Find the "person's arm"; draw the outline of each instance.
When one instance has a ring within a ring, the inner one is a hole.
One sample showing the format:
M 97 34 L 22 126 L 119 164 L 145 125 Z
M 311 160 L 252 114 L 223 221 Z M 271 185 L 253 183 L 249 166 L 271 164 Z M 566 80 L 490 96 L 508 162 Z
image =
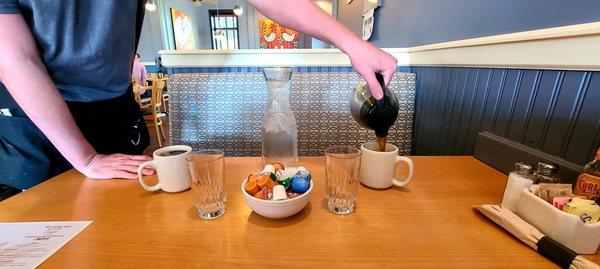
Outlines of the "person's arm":
M 76 124 L 65 102 L 49 76 L 40 57 L 33 37 L 26 23 L 20 14 L 0 14 L 0 36 L 9 38 L 0 38 L 0 51 L 3 55 L 0 59 L 0 80 L 4 83 L 10 94 L 31 120 L 45 135 L 65 158 L 78 170 L 88 177 L 100 179 L 111 178 L 137 178 L 137 167 L 141 162 L 151 159 L 146 156 L 132 156 L 120 154 L 106 155 L 98 154 L 81 133 Z M 152 171 L 148 170 L 144 172 L 151 175 Z
M 142 84 L 139 84 L 145 87 L 148 86 L 147 79 L 147 72 L 146 68 L 144 64 L 140 62 L 140 63 L 142 66 L 142 73 L 141 78 L 142 80 Z
M 324 41 L 334 44 L 348 55 L 355 70 L 364 78 L 376 99 L 383 98 L 382 90 L 375 76 L 375 73 L 382 73 L 386 84 L 388 85 L 396 69 L 397 60 L 391 55 L 362 40 L 341 24 L 336 21 L 315 4 L 313 0 L 248 0 L 249 3 L 266 16 L 283 25 L 308 34 Z

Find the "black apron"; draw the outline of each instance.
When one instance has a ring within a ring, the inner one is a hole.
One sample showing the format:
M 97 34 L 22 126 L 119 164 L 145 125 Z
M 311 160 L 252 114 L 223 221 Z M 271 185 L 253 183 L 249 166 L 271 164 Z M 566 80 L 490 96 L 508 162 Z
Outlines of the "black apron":
M 0 115 L 0 183 L 19 189 L 27 189 L 72 168 L 45 136 L 21 110 L 10 95 L 2 83 L 0 83 L 0 109 L 7 109 L 12 116 Z M 149 144 L 149 134 L 138 105 L 135 101 L 133 92 L 130 88 L 124 95 L 113 99 L 91 102 L 66 102 L 81 132 L 98 153 L 105 154 L 121 153 L 126 154 L 142 154 Z

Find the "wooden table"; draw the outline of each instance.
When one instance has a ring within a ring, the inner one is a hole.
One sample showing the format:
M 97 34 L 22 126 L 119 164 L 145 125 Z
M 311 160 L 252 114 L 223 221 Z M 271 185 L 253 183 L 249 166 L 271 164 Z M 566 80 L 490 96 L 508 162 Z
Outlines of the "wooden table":
M 300 158 L 300 163 L 312 171 L 315 184 L 310 203 L 302 212 L 285 220 L 269 220 L 255 214 L 247 207 L 240 191 L 240 183 L 244 177 L 259 168 L 260 158 L 226 158 L 227 213 L 222 217 L 211 221 L 200 220 L 192 204 L 191 191 L 175 194 L 161 192 L 151 193 L 144 191 L 136 180 L 91 180 L 72 170 L 0 203 L 0 221 L 29 221 L 94 220 L 92 224 L 45 262 L 41 267 L 54 268 L 125 267 L 136 268 L 163 267 L 173 268 L 246 267 L 312 268 L 317 267 L 350 268 L 362 267 L 453 268 L 557 268 L 553 264 L 472 209 L 472 204 L 499 203 L 506 180 L 505 175 L 471 157 L 413 157 L 416 169 L 413 181 L 405 188 L 374 190 L 360 185 L 356 212 L 346 216 L 334 215 L 327 210 L 325 201 L 323 157 Z M 600 263 L 600 253 L 586 258 Z

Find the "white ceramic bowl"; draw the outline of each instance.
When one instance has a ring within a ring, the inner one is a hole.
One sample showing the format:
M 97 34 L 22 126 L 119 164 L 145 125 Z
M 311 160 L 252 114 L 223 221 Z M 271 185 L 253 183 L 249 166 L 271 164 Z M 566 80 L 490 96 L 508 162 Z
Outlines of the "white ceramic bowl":
M 267 218 L 274 219 L 280 219 L 289 217 L 301 211 L 306 206 L 309 201 L 313 187 L 313 182 L 311 179 L 309 188 L 306 192 L 295 198 L 281 201 L 263 200 L 252 196 L 245 191 L 244 186 L 248 180 L 246 178 L 241 185 L 241 190 L 246 201 L 249 207 L 256 213 Z

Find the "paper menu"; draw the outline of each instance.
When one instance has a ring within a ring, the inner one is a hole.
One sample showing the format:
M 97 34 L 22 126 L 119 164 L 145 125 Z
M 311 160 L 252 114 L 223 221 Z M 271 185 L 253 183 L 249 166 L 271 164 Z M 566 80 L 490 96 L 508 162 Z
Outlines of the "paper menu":
M 60 221 L 56 222 L 20 222 L 0 223 L 0 269 L 8 268 L 12 269 L 21 268 L 35 268 L 88 226 L 93 221 Z

